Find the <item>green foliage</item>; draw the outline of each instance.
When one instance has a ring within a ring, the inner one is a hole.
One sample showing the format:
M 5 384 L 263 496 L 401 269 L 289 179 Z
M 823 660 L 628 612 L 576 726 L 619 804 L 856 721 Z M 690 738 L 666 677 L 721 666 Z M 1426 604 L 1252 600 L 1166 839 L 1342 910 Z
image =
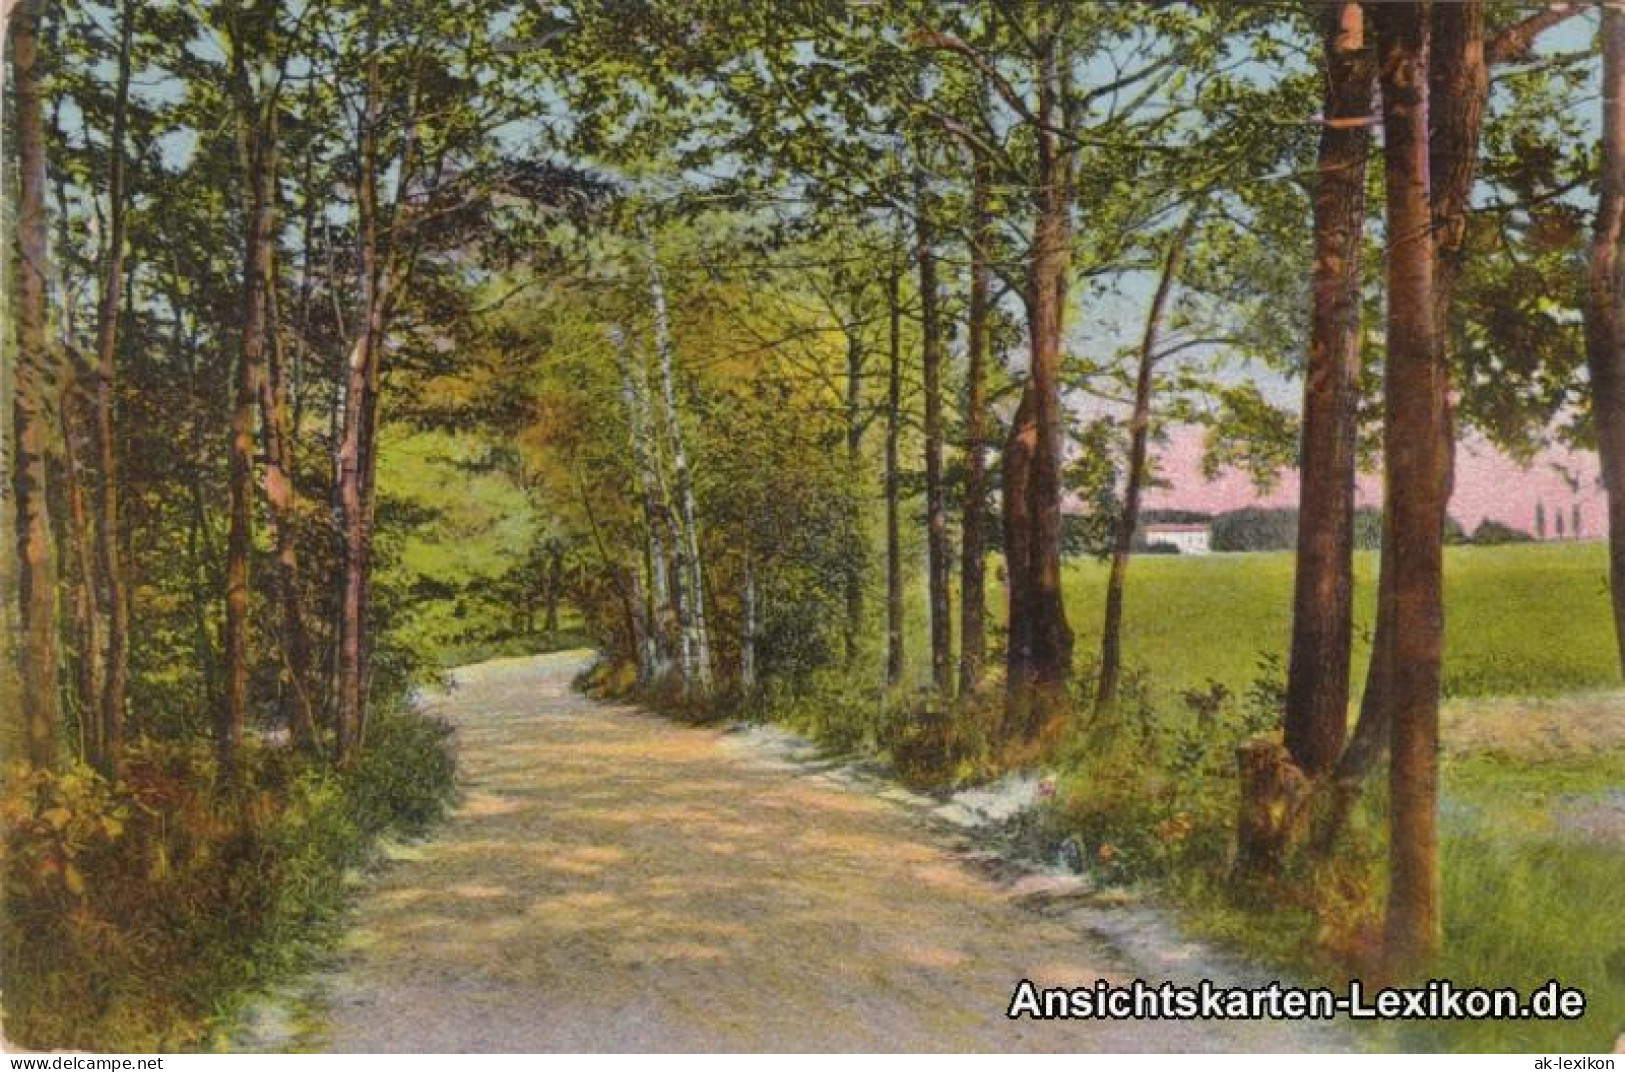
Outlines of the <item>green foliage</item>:
M 897 776 L 907 784 L 922 787 L 958 786 L 986 779 L 1000 770 L 999 729 L 1003 719 L 1003 694 L 995 688 L 988 688 L 946 704 L 929 689 L 888 705 L 881 726 L 881 741 Z
M 367 746 L 355 770 L 345 780 L 350 815 L 363 835 L 370 837 L 391 830 L 410 835 L 421 834 L 444 814 L 454 795 L 456 770 L 452 728 L 445 722 L 425 716 L 403 705 L 375 710 L 370 717 Z
M 1070 556 L 1088 555 L 1103 557 L 1110 554 L 1123 509 L 1118 493 L 1121 471 L 1125 466 L 1117 456 L 1121 452 L 1119 441 L 1126 438 L 1117 422 L 1103 417 L 1092 420 L 1073 430 L 1072 435 L 1079 448 L 1063 470 L 1062 476 L 1066 491 L 1082 509 L 1072 508 L 1062 517 L 1062 552 Z
M 1296 509 L 1249 507 L 1220 514 L 1213 519 L 1210 540 L 1212 550 L 1219 552 L 1267 551 L 1289 550 L 1296 545 L 1297 517 Z
M 843 753 L 874 751 L 880 746 L 886 698 L 874 684 L 861 682 L 857 676 L 837 668 L 811 672 L 799 678 L 770 678 L 752 700 L 748 708 L 760 720 L 780 723 L 809 736 L 834 752 Z
M 364 860 L 372 839 L 387 830 L 419 832 L 441 814 L 450 799 L 454 766 L 446 726 L 405 710 L 376 717 L 367 754 L 356 772 L 341 777 L 284 749 L 248 744 L 230 774 L 220 771 L 211 749 L 201 743 L 143 741 L 131 749 L 126 777 L 115 786 L 84 766 L 54 772 L 9 771 L 0 808 L 5 830 L 5 908 L 0 937 L 6 965 L 5 1013 L 8 1036 L 30 1047 L 136 1051 L 197 1046 L 236 997 L 309 963 L 319 940 L 337 921 L 345 902 L 345 873 Z
M 1529 534 L 1504 523 L 1486 518 L 1479 525 L 1472 533 L 1471 542 L 1476 545 L 1491 546 L 1514 543 L 1528 543 L 1534 540 Z
M 1110 722 L 1084 724 L 1062 747 L 1055 760 L 1062 772 L 1050 821 L 1059 835 L 1077 837 L 1087 865 L 1100 880 L 1115 883 L 1201 874 L 1217 883 L 1226 871 L 1235 815 L 1235 749 L 1241 742 L 1279 725 L 1284 688 L 1278 660 L 1265 654 L 1258 662 L 1259 677 L 1240 698 L 1221 682 L 1210 680 L 1201 688 L 1186 690 L 1181 709 L 1159 706 L 1144 670 L 1132 669 L 1125 674 L 1117 713 Z

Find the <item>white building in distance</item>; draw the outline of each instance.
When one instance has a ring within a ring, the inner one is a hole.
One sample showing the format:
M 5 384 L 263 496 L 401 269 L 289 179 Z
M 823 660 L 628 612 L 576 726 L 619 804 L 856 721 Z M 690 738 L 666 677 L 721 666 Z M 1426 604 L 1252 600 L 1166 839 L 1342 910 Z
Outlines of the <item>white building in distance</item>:
M 1210 525 L 1203 523 L 1176 523 L 1155 522 L 1145 525 L 1144 536 L 1146 545 L 1168 544 L 1177 549 L 1180 554 L 1206 554 L 1211 552 L 1210 535 Z

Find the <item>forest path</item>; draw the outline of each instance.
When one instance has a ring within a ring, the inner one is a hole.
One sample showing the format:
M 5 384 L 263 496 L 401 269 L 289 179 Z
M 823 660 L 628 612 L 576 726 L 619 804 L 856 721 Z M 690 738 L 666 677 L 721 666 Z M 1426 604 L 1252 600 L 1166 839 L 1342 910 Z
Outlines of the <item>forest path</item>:
M 458 688 L 428 703 L 458 728 L 465 799 L 448 822 L 365 885 L 340 966 L 320 983 L 328 1006 L 314 1045 L 336 1051 L 761 1050 L 1257 1050 L 1337 1044 L 1302 1024 L 1006 1021 L 1012 989 L 1023 976 L 1042 984 L 1086 985 L 1097 979 L 1157 978 L 1059 916 L 1036 911 L 955 857 L 943 840 L 894 803 L 790 770 L 733 744 L 722 730 L 689 728 L 627 707 L 600 704 L 573 694 L 569 683 L 584 661 L 577 654 L 499 661 L 457 671 Z

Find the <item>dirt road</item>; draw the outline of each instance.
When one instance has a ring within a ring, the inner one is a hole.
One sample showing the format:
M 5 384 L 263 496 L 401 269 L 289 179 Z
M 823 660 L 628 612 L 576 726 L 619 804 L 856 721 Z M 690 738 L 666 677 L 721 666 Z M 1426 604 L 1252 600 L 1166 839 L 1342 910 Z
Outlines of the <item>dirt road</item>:
M 311 1044 L 337 1051 L 756 1050 L 1150 1050 L 1299 1048 L 1327 1041 L 1299 1024 L 1008 1022 L 1004 1012 L 1017 980 L 1073 985 L 1150 974 L 1064 918 L 1035 911 L 964 863 L 913 814 L 871 794 L 841 788 L 730 746 L 722 731 L 688 728 L 627 708 L 589 703 L 568 689 L 580 655 L 494 662 L 458 672 L 459 688 L 430 703 L 458 728 L 466 794 L 460 809 L 434 836 L 368 882 L 339 968 L 321 982 L 328 1006 Z

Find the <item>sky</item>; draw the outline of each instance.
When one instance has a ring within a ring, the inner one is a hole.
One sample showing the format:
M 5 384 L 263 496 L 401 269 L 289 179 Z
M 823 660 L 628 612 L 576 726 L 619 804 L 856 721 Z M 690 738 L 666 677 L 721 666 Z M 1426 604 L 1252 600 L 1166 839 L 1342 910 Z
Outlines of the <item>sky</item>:
M 1494 519 L 1534 535 L 1537 503 L 1544 504 L 1547 517 L 1547 538 L 1555 538 L 1556 514 L 1562 511 L 1567 536 L 1575 504 L 1581 511 L 1581 538 L 1594 539 L 1606 535 L 1606 508 L 1594 452 L 1549 449 L 1527 468 L 1502 454 L 1478 436 L 1470 436 L 1458 445 L 1456 486 L 1448 510 L 1470 532 L 1484 519 Z M 1172 486 L 1148 489 L 1144 505 L 1148 509 L 1184 509 L 1216 513 L 1251 505 L 1295 507 L 1298 493 L 1297 472 L 1289 470 L 1268 494 L 1260 495 L 1247 474 L 1231 470 L 1210 482 L 1201 475 L 1202 429 L 1190 426 L 1172 428 L 1167 443 L 1153 450 L 1159 477 Z M 1359 505 L 1377 507 L 1381 502 L 1381 475 L 1362 474 L 1356 493 Z

